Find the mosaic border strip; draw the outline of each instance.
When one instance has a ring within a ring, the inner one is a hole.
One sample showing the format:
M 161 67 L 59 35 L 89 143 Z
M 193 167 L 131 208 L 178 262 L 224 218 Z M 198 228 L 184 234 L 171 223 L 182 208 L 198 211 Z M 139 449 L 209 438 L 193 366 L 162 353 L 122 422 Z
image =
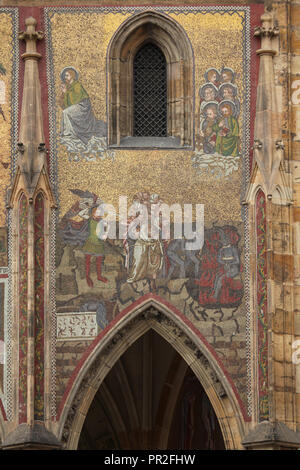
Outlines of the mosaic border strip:
M 248 186 L 250 175 L 250 145 L 251 137 L 250 133 L 251 117 L 251 86 L 250 82 L 251 64 L 251 47 L 250 24 L 250 8 L 246 11 L 245 32 L 244 55 L 244 67 L 245 73 L 244 78 L 245 82 L 244 89 L 245 102 L 244 125 L 243 133 L 244 141 L 243 143 L 244 153 L 243 175 L 241 201 L 244 199 L 244 195 Z M 246 313 L 246 356 L 247 378 L 247 382 L 246 386 L 248 403 L 247 406 L 248 415 L 251 416 L 253 403 L 252 404 L 251 383 L 252 379 L 251 354 L 251 324 L 250 301 L 250 239 L 249 216 L 249 208 L 246 206 L 242 206 L 242 219 L 244 223 L 244 280 L 245 278 L 244 290 Z
M 50 209 L 50 254 L 49 252 L 50 264 L 49 270 L 50 276 L 49 296 L 50 300 L 49 307 L 49 312 L 51 312 L 50 322 L 51 332 L 51 341 L 50 345 L 51 363 L 50 391 L 50 401 L 50 413 L 52 418 L 56 417 L 56 347 L 56 299 L 55 295 L 56 293 L 55 264 L 56 242 L 56 238 L 55 231 L 57 220 L 57 213 L 56 209 Z
M 8 303 L 8 299 L 9 277 L 9 272 L 8 267 L 0 267 L 0 273 L 2 278 L 0 279 L 0 283 L 4 283 L 4 302 L 3 307 L 4 307 L 3 311 L 4 315 L 4 334 L 6 330 L 7 332 L 7 319 Z M 7 374 L 7 361 L 6 359 L 4 363 L 3 374 L 3 387 L 4 385 L 3 394 L 0 390 L 0 401 L 1 399 L 3 405 L 7 404 L 6 403 L 5 384 L 5 378 Z M 5 359 L 7 356 L 7 347 L 5 353 Z M 3 277 L 6 275 L 8 277 Z
M 19 20 L 19 13 L 18 8 L 14 8 L 13 12 L 8 8 L 0 8 L 0 12 L 4 10 L 5 11 L 13 14 L 13 61 L 12 76 L 11 99 L 11 164 L 11 181 L 12 183 L 16 167 L 17 158 L 18 130 L 18 125 L 19 103 L 18 95 L 19 87 Z
M 16 230 L 15 223 L 12 218 L 12 210 L 9 210 L 8 213 L 8 297 L 8 305 L 6 319 L 6 336 L 5 340 L 6 348 L 5 381 L 4 385 L 5 403 L 5 407 L 7 418 L 10 421 L 13 417 L 13 399 L 12 376 L 12 334 L 13 312 L 12 306 L 13 298 L 13 278 L 12 274 L 13 266 L 12 260 L 13 244 L 13 234 Z
M 119 13 L 123 14 L 130 13 L 134 14 L 146 11 L 155 11 L 178 14 L 200 13 L 204 14 L 208 13 L 215 14 L 235 13 L 244 12 L 244 17 L 243 34 L 245 38 L 243 52 L 244 84 L 244 93 L 245 99 L 243 119 L 243 142 L 244 156 L 243 160 L 241 202 L 250 177 L 250 163 L 249 159 L 250 149 L 250 102 L 251 104 L 250 83 L 251 48 L 250 27 L 250 16 L 251 10 L 249 6 L 218 6 L 186 6 L 182 7 L 158 6 L 154 6 L 122 7 L 118 6 L 102 7 L 44 7 L 44 13 L 46 46 L 47 80 L 49 95 L 48 102 L 50 119 L 49 128 L 50 150 L 50 180 L 53 186 L 56 197 L 59 205 L 59 194 L 56 176 L 58 172 L 56 129 L 57 125 L 56 121 L 54 87 L 54 80 L 52 63 L 52 59 L 49 53 L 52 49 L 51 26 L 51 17 L 56 13 L 69 13 L 73 14 L 84 13 Z M 250 305 L 250 274 L 249 270 L 250 256 L 250 238 L 248 216 L 248 208 L 242 206 L 242 219 L 244 226 L 244 253 L 245 274 L 246 344 L 247 386 L 247 398 L 248 402 L 247 407 L 248 415 L 251 416 L 252 409 L 251 388 L 251 369 L 250 365 L 251 357 L 251 345 L 250 330 L 251 326 Z M 53 239 L 51 245 L 53 248 L 55 258 L 55 235 L 53 230 L 52 235 Z M 56 213 L 54 225 L 56 226 L 58 218 L 58 213 Z M 55 293 L 51 293 L 51 298 L 53 295 L 53 303 L 55 306 Z M 54 268 L 53 276 L 55 279 L 55 266 Z
M 241 5 L 233 6 L 227 5 L 203 6 L 199 5 L 175 6 L 168 5 L 162 6 L 157 5 L 133 6 L 87 6 L 87 7 L 79 5 L 80 6 L 65 6 L 61 7 L 57 6 L 49 7 L 44 8 L 47 13 L 73 13 L 84 12 L 88 13 L 92 12 L 111 13 L 118 13 L 125 14 L 129 12 L 134 13 L 148 11 L 156 11 L 188 14 L 191 13 L 205 12 L 216 13 L 225 13 L 229 12 L 236 13 L 240 11 L 250 11 L 250 7 Z
M 12 377 L 12 332 L 13 314 L 12 305 L 13 301 L 12 282 L 12 253 L 13 243 L 12 238 L 13 230 L 11 210 L 7 210 L 6 219 L 8 231 L 8 281 L 7 308 L 5 318 L 5 332 L 6 360 L 4 372 L 4 393 L 5 399 L 3 403 L 8 421 L 12 420 L 13 416 L 13 400 Z M 9 13 L 12 18 L 13 40 L 12 74 L 11 97 L 11 158 L 10 181 L 12 183 L 16 167 L 18 135 L 18 123 L 19 101 L 18 95 L 19 87 L 19 41 L 18 37 L 19 31 L 19 10 L 15 7 L 0 7 L 0 13 Z

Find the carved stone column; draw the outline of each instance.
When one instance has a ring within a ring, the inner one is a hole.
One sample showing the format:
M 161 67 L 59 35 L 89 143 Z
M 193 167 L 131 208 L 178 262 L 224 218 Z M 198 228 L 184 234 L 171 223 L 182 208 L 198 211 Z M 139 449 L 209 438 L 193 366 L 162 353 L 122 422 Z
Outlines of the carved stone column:
M 12 349 L 20 368 L 15 379 L 16 398 L 14 419 L 15 429 L 7 436 L 2 446 L 5 449 L 20 449 L 24 448 L 41 449 L 57 448 L 61 445 L 56 438 L 44 425 L 48 416 L 46 397 L 50 395 L 46 387 L 49 380 L 45 380 L 47 355 L 45 349 L 49 334 L 45 329 L 45 317 L 48 313 L 46 296 L 44 295 L 46 286 L 49 281 L 46 268 L 49 246 L 50 210 L 55 204 L 48 176 L 43 126 L 40 83 L 39 79 L 38 62 L 41 56 L 36 49 L 36 42 L 43 39 L 43 33 L 35 30 L 37 21 L 32 17 L 25 19 L 26 29 L 18 37 L 26 42 L 26 51 L 22 56 L 25 66 L 19 142 L 19 157 L 10 196 L 9 208 L 12 212 L 14 231 L 13 256 L 15 269 L 13 275 L 14 307 L 14 324 L 17 334 L 13 334 L 14 342 Z
M 284 148 L 281 131 L 282 119 L 277 100 L 273 59 L 276 53 L 274 45 L 280 30 L 274 25 L 273 14 L 268 10 L 261 17 L 262 25 L 255 28 L 255 36 L 261 37 L 261 48 L 257 50 L 260 60 L 254 135 L 254 159 L 251 177 L 245 201 L 249 205 L 250 221 L 252 237 L 251 243 L 252 299 L 253 332 L 252 353 L 253 361 L 252 380 L 253 411 L 252 420 L 252 429 L 242 442 L 245 447 L 251 449 L 292 449 L 300 447 L 300 436 L 296 431 L 294 423 L 295 406 L 294 399 L 295 395 L 291 345 L 293 332 L 292 287 L 292 246 L 290 234 L 290 215 L 291 195 L 284 164 Z

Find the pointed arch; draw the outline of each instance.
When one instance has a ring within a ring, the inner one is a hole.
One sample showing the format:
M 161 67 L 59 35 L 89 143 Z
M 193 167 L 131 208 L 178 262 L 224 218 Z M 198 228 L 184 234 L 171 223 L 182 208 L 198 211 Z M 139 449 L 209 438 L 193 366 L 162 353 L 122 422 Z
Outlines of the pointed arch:
M 193 76 L 194 64 L 192 47 L 185 31 L 175 20 L 164 14 L 151 11 L 135 14 L 121 25 L 112 38 L 108 48 L 107 57 L 108 85 L 108 145 L 120 145 L 122 138 L 133 135 L 133 98 L 132 94 L 133 72 L 133 61 L 137 51 L 145 44 L 151 43 L 158 47 L 164 54 L 167 66 L 167 132 L 169 136 L 179 138 L 182 146 L 193 146 L 193 122 L 194 116 L 193 93 Z
M 272 192 L 270 193 L 267 192 L 267 187 L 265 183 L 260 169 L 256 161 L 252 170 L 251 177 L 247 189 L 245 193 L 244 202 L 246 204 L 254 204 L 256 199 L 257 192 L 261 189 L 266 195 L 268 200 L 272 200 L 274 204 L 285 206 L 290 206 L 292 203 L 292 195 L 290 185 L 288 181 L 284 167 L 280 162 L 278 174 L 274 181 L 272 188 Z
M 274 188 L 272 200 L 273 204 L 282 205 L 284 200 L 284 194 L 282 189 L 280 185 L 276 185 L 275 190 Z
M 200 382 L 212 405 L 218 419 L 227 450 L 241 448 L 241 440 L 244 433 L 244 420 L 242 406 L 234 386 L 230 381 L 227 372 L 221 366 L 212 349 L 202 336 L 202 339 L 196 333 L 196 328 L 191 328 L 187 321 L 167 304 L 149 296 L 133 308 L 127 310 L 123 316 L 116 318 L 112 325 L 98 337 L 88 350 L 71 378 L 61 406 L 58 418 L 60 422 L 59 429 L 59 437 L 68 449 L 76 449 L 83 423 L 96 392 L 113 366 L 127 349 L 138 339 L 148 331 L 152 329 L 166 340 L 186 362 Z

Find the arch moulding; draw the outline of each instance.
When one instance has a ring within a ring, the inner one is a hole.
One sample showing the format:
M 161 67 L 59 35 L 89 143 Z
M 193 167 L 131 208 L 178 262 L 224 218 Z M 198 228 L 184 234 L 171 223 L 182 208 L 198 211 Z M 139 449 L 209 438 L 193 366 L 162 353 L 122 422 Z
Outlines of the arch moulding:
M 68 391 L 59 419 L 59 439 L 63 442 L 65 449 L 76 449 L 84 421 L 96 393 L 106 376 L 125 351 L 137 340 L 149 330 L 153 329 L 169 343 L 187 363 L 202 385 L 215 411 L 223 436 L 226 449 L 243 449 L 241 441 L 245 432 L 243 414 L 236 392 L 216 359 L 207 346 L 179 316 L 162 303 L 150 298 L 146 300 L 136 307 L 129 311 L 111 326 L 110 330 L 104 335 L 100 335 L 91 346 L 70 380 Z

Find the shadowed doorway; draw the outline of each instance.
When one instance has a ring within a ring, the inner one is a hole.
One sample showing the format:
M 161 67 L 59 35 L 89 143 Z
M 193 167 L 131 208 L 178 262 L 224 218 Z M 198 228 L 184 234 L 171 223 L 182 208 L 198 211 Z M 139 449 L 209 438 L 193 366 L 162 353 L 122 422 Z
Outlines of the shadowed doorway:
M 216 416 L 203 388 L 192 371 L 178 353 L 156 332 L 150 330 L 135 342 L 116 363 L 99 388 L 91 405 L 83 426 L 78 445 L 78 450 L 101 450 L 194 449 L 225 449 L 224 442 Z

